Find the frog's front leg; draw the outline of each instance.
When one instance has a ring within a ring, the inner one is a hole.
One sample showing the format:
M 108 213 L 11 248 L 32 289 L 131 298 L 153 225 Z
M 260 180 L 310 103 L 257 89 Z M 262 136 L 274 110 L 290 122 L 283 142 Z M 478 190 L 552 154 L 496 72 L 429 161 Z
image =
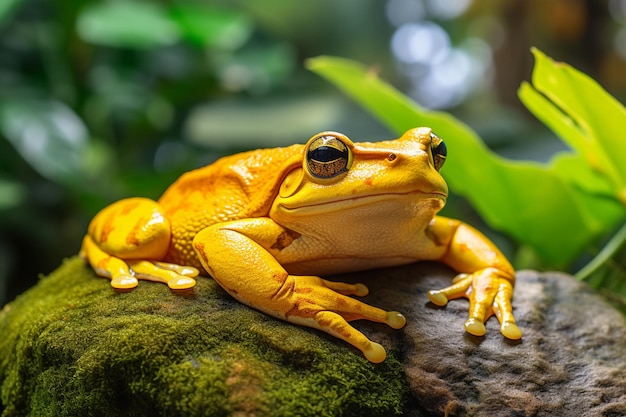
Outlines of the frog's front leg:
M 371 341 L 347 322 L 362 319 L 385 323 L 396 329 L 404 326 L 406 320 L 399 312 L 388 312 L 353 299 L 348 295 L 365 296 L 369 290 L 362 284 L 350 284 L 328 281 L 316 276 L 302 276 L 290 275 L 277 260 L 275 256 L 299 237 L 268 218 L 239 220 L 210 226 L 197 234 L 194 240 L 194 247 L 204 267 L 222 287 L 240 302 L 278 318 L 324 331 L 349 343 L 361 350 L 367 359 L 378 364 L 386 358 L 385 349 L 379 344 Z
M 170 288 L 177 289 L 189 288 L 195 285 L 194 277 L 200 272 L 195 268 L 160 262 L 165 256 L 169 248 L 171 232 L 169 223 L 157 202 L 143 198 L 129 198 L 112 204 L 99 212 L 92 220 L 89 226 L 88 233 L 83 240 L 80 255 L 88 261 L 98 275 L 110 278 L 112 287 L 120 289 L 128 289 L 138 286 L 137 278 L 167 283 Z
M 473 335 L 482 336 L 486 331 L 484 323 L 489 317 L 495 314 L 499 321 L 501 333 L 509 339 L 520 339 L 523 334 L 516 324 L 512 311 L 512 298 L 516 272 L 504 256 L 488 239 L 475 229 L 457 220 L 436 216 L 426 232 L 441 244 L 447 244 L 447 252 L 439 259 L 461 273 L 453 279 L 452 285 L 441 290 L 428 292 L 428 297 L 435 305 L 445 306 L 449 299 L 464 297 L 470 300 L 469 317 L 465 324 L 465 329 Z

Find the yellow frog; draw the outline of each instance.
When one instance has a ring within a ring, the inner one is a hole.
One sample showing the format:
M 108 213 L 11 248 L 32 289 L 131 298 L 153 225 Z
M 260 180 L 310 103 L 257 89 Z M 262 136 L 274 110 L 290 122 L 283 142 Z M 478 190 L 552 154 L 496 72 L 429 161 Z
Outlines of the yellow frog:
M 400 139 L 370 143 L 355 143 L 341 133 L 323 132 L 315 135 L 304 145 L 252 151 L 223 158 L 208 166 L 186 173 L 170 186 L 157 202 L 142 198 L 129 198 L 108 206 L 93 217 L 80 252 L 99 275 L 110 278 L 113 288 L 128 289 L 137 286 L 139 279 L 165 282 L 173 289 L 192 288 L 199 273 L 208 273 L 230 294 L 242 303 L 283 320 L 323 330 L 359 348 L 368 360 L 378 363 L 386 359 L 385 349 L 351 326 L 350 321 L 362 319 L 385 323 L 398 330 L 405 325 L 405 318 L 398 312 L 381 310 L 350 297 L 367 295 L 366 285 L 341 283 L 320 279 L 324 275 L 411 263 L 420 260 L 439 260 L 460 272 L 450 287 L 427 293 L 433 304 L 443 306 L 452 298 L 467 297 L 470 302 L 465 330 L 480 337 L 485 334 L 484 322 L 495 313 L 501 324 L 501 333 L 509 339 L 519 339 L 522 333 L 515 323 L 511 304 L 515 275 L 513 268 L 497 248 L 479 232 L 462 222 L 436 215 L 446 202 L 447 186 L 439 171 L 446 158 L 446 144 L 427 127 L 408 130 Z

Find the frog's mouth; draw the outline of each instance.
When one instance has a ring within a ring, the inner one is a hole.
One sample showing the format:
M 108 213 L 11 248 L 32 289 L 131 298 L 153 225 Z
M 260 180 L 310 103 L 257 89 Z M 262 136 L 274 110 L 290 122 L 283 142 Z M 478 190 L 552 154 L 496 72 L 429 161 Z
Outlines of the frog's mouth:
M 329 211 L 336 211 L 343 208 L 347 209 L 365 206 L 374 206 L 380 204 L 393 203 L 409 207 L 410 206 L 427 204 L 431 205 L 434 203 L 442 208 L 445 203 L 448 195 L 442 191 L 421 191 L 420 190 L 401 193 L 386 193 L 372 194 L 357 196 L 330 198 L 312 203 L 297 204 L 291 205 L 284 202 L 279 205 L 285 212 L 303 212 L 314 211 L 318 212 Z

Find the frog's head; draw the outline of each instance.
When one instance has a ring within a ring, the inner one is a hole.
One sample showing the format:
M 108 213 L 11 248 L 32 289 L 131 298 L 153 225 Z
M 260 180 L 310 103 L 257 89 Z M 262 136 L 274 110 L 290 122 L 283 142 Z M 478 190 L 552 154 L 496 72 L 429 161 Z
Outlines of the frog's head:
M 295 218 L 306 218 L 312 215 L 332 216 L 340 213 L 347 221 L 352 213 L 363 212 L 386 216 L 395 216 L 399 210 L 414 217 L 430 218 L 444 206 L 447 195 L 447 186 L 439 171 L 446 158 L 445 143 L 428 128 L 416 128 L 408 131 L 400 139 L 369 143 L 355 143 L 342 134 L 334 132 L 322 132 L 312 137 L 303 148 L 302 165 L 285 176 L 273 205 L 272 217 L 279 221 L 291 221 Z

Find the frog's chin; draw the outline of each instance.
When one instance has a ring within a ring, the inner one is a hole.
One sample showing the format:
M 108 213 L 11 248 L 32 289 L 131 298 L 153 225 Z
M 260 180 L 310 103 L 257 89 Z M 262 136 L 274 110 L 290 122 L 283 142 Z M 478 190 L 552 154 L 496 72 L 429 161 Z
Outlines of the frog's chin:
M 283 203 L 279 205 L 279 209 L 285 212 L 307 214 L 312 212 L 317 213 L 332 212 L 340 210 L 348 210 L 365 206 L 383 206 L 390 203 L 399 205 L 400 207 L 427 206 L 433 207 L 437 211 L 445 205 L 447 194 L 441 191 L 411 191 L 402 193 L 388 193 L 372 194 L 361 196 L 337 197 L 324 200 L 309 204 L 293 205 Z

